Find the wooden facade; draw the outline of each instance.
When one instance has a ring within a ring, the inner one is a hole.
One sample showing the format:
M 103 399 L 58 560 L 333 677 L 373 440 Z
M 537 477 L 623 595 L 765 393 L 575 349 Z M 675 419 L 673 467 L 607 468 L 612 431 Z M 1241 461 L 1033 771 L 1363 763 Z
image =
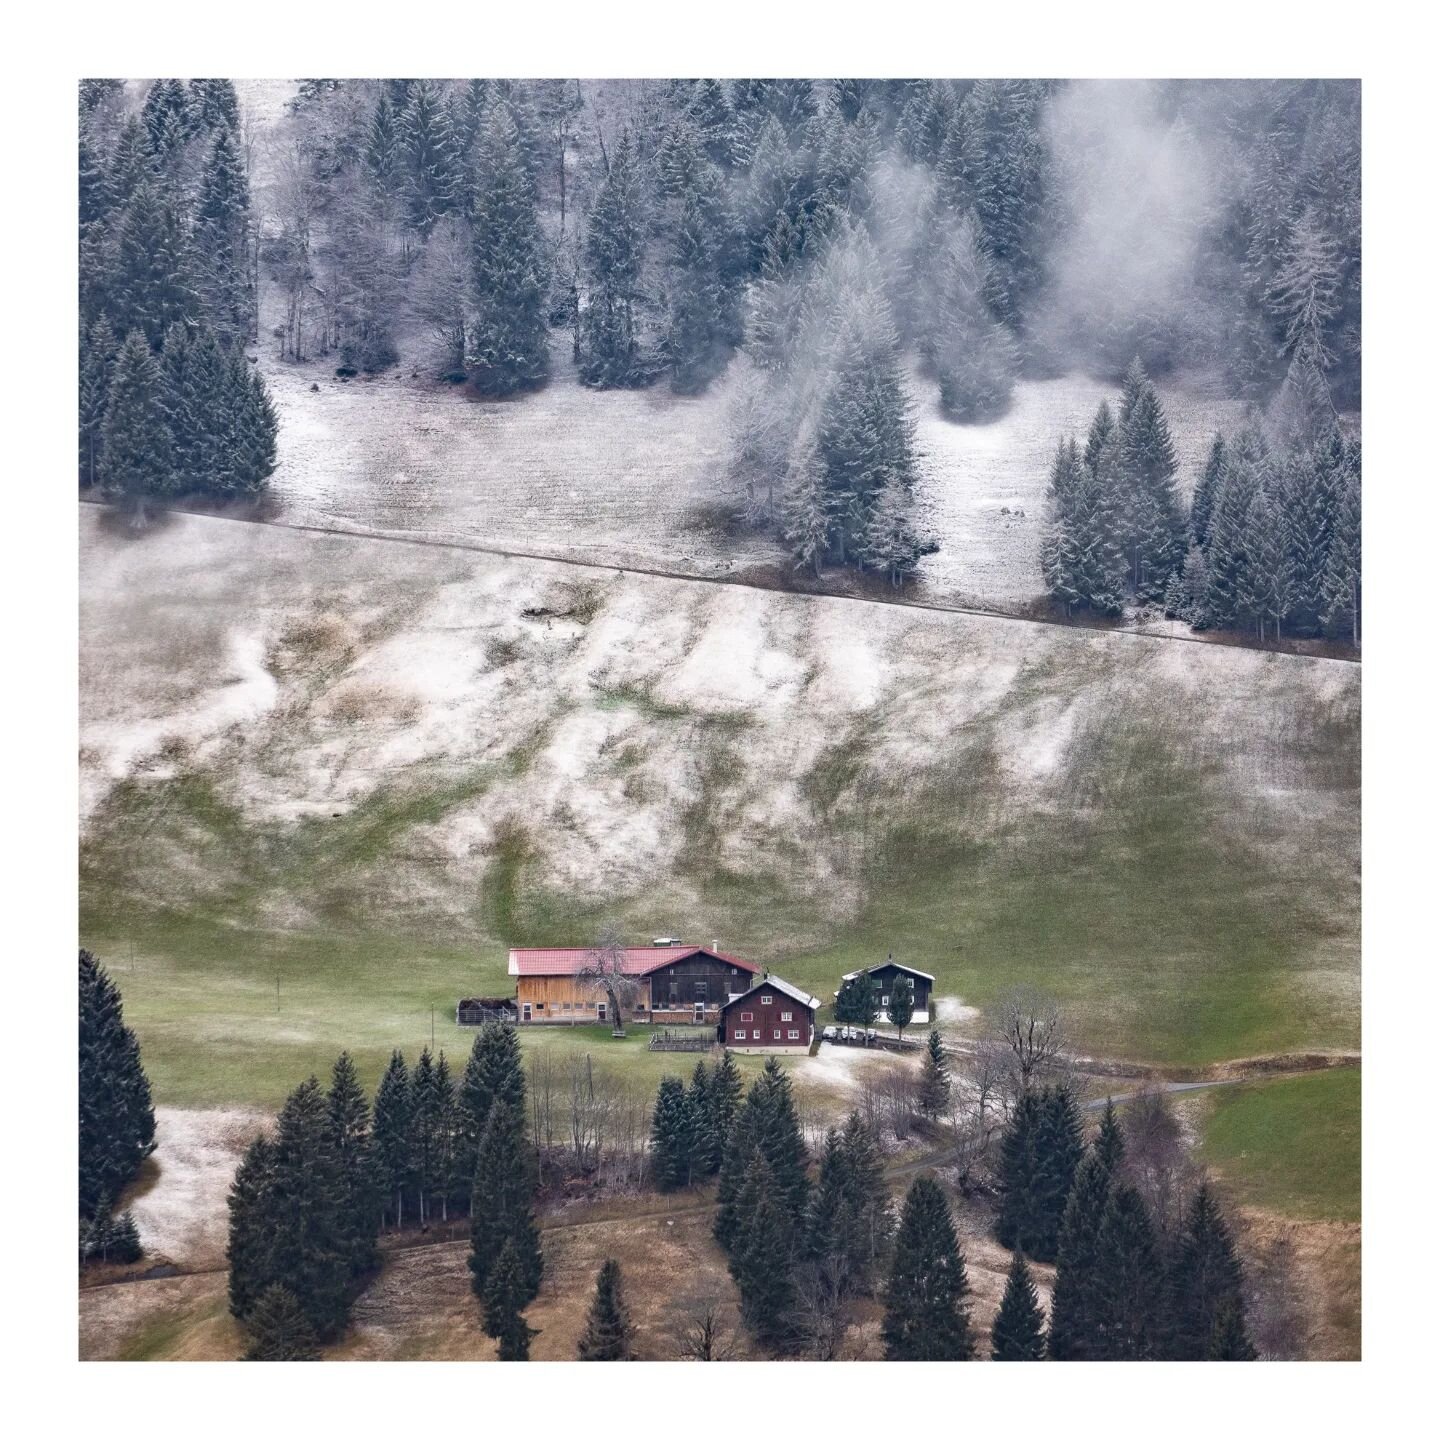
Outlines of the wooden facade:
M 870 968 L 865 972 L 853 972 L 843 978 L 848 980 L 862 973 L 869 975 L 880 1020 L 887 1020 L 891 995 L 897 982 L 912 985 L 914 992 L 914 1012 L 912 1023 L 929 1024 L 934 977 L 927 973 L 888 959 L 885 963 Z
M 759 971 L 747 961 L 700 947 L 640 947 L 630 952 L 629 988 L 635 991 L 631 1008 L 622 1018 L 627 1022 L 718 1027 L 724 1002 L 749 988 Z M 512 951 L 511 973 L 516 975 L 516 1005 L 520 1024 L 613 1023 L 605 990 L 592 979 L 576 972 L 584 970 L 589 954 L 582 950 L 541 952 Z
M 807 1054 L 813 1044 L 819 1000 L 773 977 L 767 977 L 745 994 L 730 1000 L 723 1009 L 722 1038 L 726 1048 L 742 1053 L 774 1053 Z

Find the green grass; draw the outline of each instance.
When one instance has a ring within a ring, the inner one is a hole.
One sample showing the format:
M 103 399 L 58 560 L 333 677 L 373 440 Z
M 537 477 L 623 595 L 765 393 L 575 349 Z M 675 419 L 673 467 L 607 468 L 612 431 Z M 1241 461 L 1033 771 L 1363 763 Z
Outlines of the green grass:
M 1241 1202 L 1297 1219 L 1359 1221 L 1361 1202 L 1361 1077 L 1359 1068 L 1342 1068 L 1216 1090 L 1209 1099 L 1199 1152 Z

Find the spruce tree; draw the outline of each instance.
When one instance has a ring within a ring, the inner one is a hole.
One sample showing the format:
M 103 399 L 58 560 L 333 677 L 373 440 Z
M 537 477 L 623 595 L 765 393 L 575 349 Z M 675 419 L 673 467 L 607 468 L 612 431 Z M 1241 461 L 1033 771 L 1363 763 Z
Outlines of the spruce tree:
M 1244 1307 L 1241 1269 L 1228 1228 L 1209 1185 L 1202 1185 L 1195 1195 L 1170 1266 L 1169 1329 L 1168 1359 L 1189 1360 L 1212 1358 L 1253 1358 L 1244 1324 Z M 1211 1349 L 1217 1333 L 1223 1336 L 1224 1355 L 1212 1356 Z
M 95 321 L 84 338 L 80 362 L 79 391 L 79 472 L 82 485 L 92 486 L 99 485 L 103 472 L 103 425 L 109 397 L 110 384 L 119 345 L 107 319 L 102 315 Z
M 1093 1153 L 1111 1176 L 1115 1174 L 1124 1156 L 1124 1140 L 1112 1097 L 1107 1097 L 1106 1104 L 1092 1149 Z
M 319 1339 L 328 1340 L 338 1334 L 348 1321 L 353 1279 L 342 1175 L 330 1126 L 326 1096 L 313 1076 L 289 1095 L 278 1117 L 269 1195 L 266 1203 L 273 1225 L 268 1283 L 279 1282 L 291 1289 Z
M 1124 532 L 1131 570 L 1131 584 L 1141 598 L 1158 598 L 1170 573 L 1183 563 L 1185 528 L 1174 483 L 1176 464 L 1173 442 L 1159 394 L 1136 358 L 1126 375 L 1119 427 L 1119 464 L 1125 487 Z
M 1136 1360 L 1159 1358 L 1164 1350 L 1166 1283 L 1164 1264 L 1149 1216 L 1140 1195 L 1126 1183 L 1113 1184 L 1098 1232 L 1095 1268 L 1095 1326 L 1089 1359 Z
M 1225 467 L 1226 447 L 1223 435 L 1216 433 L 1191 498 L 1189 520 L 1191 540 L 1203 550 L 1209 543 L 1211 518 Z
M 646 230 L 641 183 L 634 143 L 627 129 L 622 135 L 602 180 L 588 220 L 584 249 L 586 300 L 581 316 L 580 373 L 583 382 L 599 389 L 647 384 L 653 372 L 643 348 L 639 325 L 640 283 L 646 248 Z
M 498 1341 L 498 1358 L 503 1361 L 524 1361 L 529 1359 L 529 1345 L 536 1332 L 523 1319 L 523 1311 L 535 1294 L 528 1280 L 528 1265 L 512 1238 L 506 1238 L 484 1283 L 483 1300 L 483 1323 L 486 1334 Z
M 794 1302 L 793 1263 L 797 1225 L 763 1152 L 757 1150 L 752 1156 L 740 1191 L 739 1208 L 745 1219 L 739 1242 L 731 1254 L 730 1269 L 739 1291 L 741 1315 L 748 1329 L 762 1347 L 776 1351 L 786 1349 L 792 1337 L 791 1314 Z
M 1001 1140 L 1000 1179 L 1001 1198 L 996 1233 L 1000 1243 L 1009 1249 L 1031 1252 L 1038 1241 L 1042 1244 L 1047 1222 L 1038 1200 L 1039 1153 L 1037 1148 L 1043 1109 L 1041 1093 L 1027 1088 L 1014 1106 Z
M 477 141 L 475 159 L 475 196 L 471 235 L 475 313 L 468 341 L 468 361 L 476 387 L 486 394 L 504 395 L 542 383 L 549 371 L 549 340 L 545 303 L 549 279 L 535 193 L 510 105 L 499 98 L 488 109 Z
M 270 1284 L 259 1297 L 249 1314 L 246 1325 L 251 1341 L 243 1359 L 250 1361 L 280 1362 L 285 1361 L 315 1361 L 321 1358 L 313 1326 L 293 1293 L 284 1284 Z
M 276 1274 L 272 1260 L 276 1219 L 272 1202 L 275 1155 L 274 1143 L 262 1135 L 251 1142 L 238 1166 L 228 1195 L 229 1223 L 227 1248 L 229 1309 L 236 1318 L 245 1321 Z
M 999 1361 L 1040 1361 L 1046 1357 L 1046 1341 L 1044 1331 L 1044 1316 L 1033 1279 L 1023 1255 L 1017 1251 L 1013 1257 L 1002 1302 L 992 1329 L 992 1359 Z
M 376 1186 L 368 1103 L 349 1052 L 342 1052 L 335 1062 L 326 1099 L 330 1140 L 334 1151 L 340 1182 L 339 1209 L 339 1232 L 352 1277 L 358 1279 L 372 1272 L 380 1264 L 376 1242 L 382 1202 Z
M 948 1061 L 938 1029 L 932 1027 L 927 1038 L 926 1052 L 922 1064 L 920 1087 L 918 1102 L 921 1113 L 931 1120 L 937 1120 L 948 1111 L 950 1094 L 950 1078 L 948 1072 Z
M 127 507 L 143 518 L 146 499 L 172 494 L 176 483 L 174 445 L 165 410 L 166 387 L 163 373 L 142 333 L 132 330 L 118 354 L 101 432 L 102 452 L 101 477 L 104 490 L 122 500 Z
M 399 129 L 399 153 L 403 176 L 406 222 L 423 237 L 427 237 L 438 219 L 458 204 L 459 171 L 450 124 L 450 115 L 443 93 L 434 81 L 422 78 L 412 85 Z
M 377 1088 L 373 1115 L 373 1141 L 376 1178 L 386 1198 L 385 1204 L 397 1228 L 403 1226 L 406 1212 L 406 1196 L 413 1182 L 414 1168 L 412 1125 L 412 1095 L 407 1066 L 400 1051 L 395 1049 Z
M 703 1178 L 717 1173 L 723 1156 L 723 1139 L 718 1127 L 711 1087 L 711 1069 L 703 1060 L 696 1063 L 686 1095 L 691 1117 L 693 1133 L 692 1176 Z
M 595 1293 L 578 1349 L 577 1358 L 582 1361 L 621 1361 L 634 1359 L 632 1351 L 634 1331 L 624 1299 L 620 1265 L 614 1258 L 607 1258 L 598 1273 Z
M 459 1086 L 460 1144 L 468 1156 L 467 1166 L 472 1179 L 475 1157 L 492 1107 L 496 1101 L 524 1109 L 526 1092 L 518 1037 L 513 1026 L 496 1023 L 481 1025 L 476 1036 Z
M 1034 1258 L 1048 1262 L 1056 1258 L 1063 1218 L 1078 1166 L 1084 1154 L 1081 1121 L 1073 1096 L 1065 1086 L 1053 1086 L 1042 1092 L 1042 1107 L 1035 1138 L 1036 1158 L 1034 1205 L 1040 1228 L 1026 1249 Z
M 725 220 L 716 199 L 721 189 L 721 176 L 712 166 L 688 185 L 682 198 L 669 258 L 671 279 L 664 346 L 671 373 L 671 389 L 679 394 L 699 394 L 725 368 L 735 328 L 731 288 L 726 282 L 724 262 Z
M 1064 1214 L 1060 1234 L 1048 1343 L 1051 1360 L 1074 1360 L 1091 1358 L 1101 1317 L 1099 1285 L 1100 1229 L 1108 1202 L 1113 1166 L 1106 1161 L 1112 1144 L 1098 1142 L 1079 1167 Z
M 114 273 L 109 288 L 109 313 L 118 334 L 139 330 L 152 349 L 158 349 L 167 330 L 175 323 L 194 323 L 199 306 L 193 283 L 191 257 L 177 203 L 162 194 L 148 178 L 142 177 L 120 216 L 115 243 Z
M 766 1185 L 791 1231 L 798 1233 L 808 1202 L 809 1183 L 806 1173 L 806 1153 L 794 1107 L 789 1076 L 772 1056 L 748 1093 L 731 1128 L 717 1192 L 717 1211 L 714 1232 L 718 1242 L 733 1257 L 742 1249 L 748 1237 L 753 1196 L 747 1196 L 746 1182 L 757 1154 L 766 1161 Z
M 79 997 L 78 1093 L 79 1097 L 79 1211 L 86 1219 L 114 1205 L 155 1147 L 155 1123 L 150 1088 L 134 1033 L 123 1021 L 122 997 L 116 985 L 90 951 L 80 949 L 78 969 Z
M 709 1084 L 709 1097 L 712 1119 L 712 1127 L 716 1135 L 717 1149 L 715 1164 L 716 1171 L 722 1162 L 736 1115 L 740 1105 L 743 1086 L 740 1073 L 732 1054 L 725 1049 L 713 1069 Z
M 235 135 L 228 127 L 216 131 L 201 177 L 194 224 L 193 247 L 196 288 L 210 329 L 229 347 L 241 346 L 253 335 L 256 323 L 255 302 L 248 256 L 251 223 L 248 186 Z
M 834 1009 L 835 1019 L 842 1024 L 868 1027 L 874 1024 L 878 1011 L 874 986 L 869 973 L 863 972 L 843 981 L 837 994 Z
M 914 982 L 898 976 L 892 986 L 888 1013 L 890 1022 L 895 1028 L 902 1039 L 904 1030 L 910 1023 L 914 1013 Z
M 882 1330 L 887 1360 L 968 1360 L 973 1348 L 968 1309 L 969 1288 L 964 1257 L 960 1250 L 944 1193 L 936 1181 L 925 1175 L 914 1180 L 906 1196 L 897 1233 Z
M 414 1166 L 418 1216 L 422 1227 L 428 1223 L 432 1196 L 443 1185 L 442 1134 L 444 1119 L 441 1098 L 436 1081 L 435 1062 L 427 1045 L 411 1073 L 411 1150 Z
M 492 1105 L 479 1146 L 471 1202 L 471 1254 L 468 1262 L 476 1295 L 485 1298 L 492 1271 L 507 1244 L 519 1279 L 505 1282 L 513 1288 L 518 1283 L 525 1305 L 538 1294 L 543 1268 L 543 1257 L 534 1214 L 534 1201 L 537 1184 L 535 1157 L 526 1137 L 523 1111 L 515 1104 L 499 1102 Z
M 684 1187 L 691 1182 L 695 1135 L 695 1119 L 692 1107 L 682 1082 L 674 1077 L 666 1076 L 660 1083 L 652 1116 L 651 1143 L 651 1165 L 657 1189 L 668 1191 Z

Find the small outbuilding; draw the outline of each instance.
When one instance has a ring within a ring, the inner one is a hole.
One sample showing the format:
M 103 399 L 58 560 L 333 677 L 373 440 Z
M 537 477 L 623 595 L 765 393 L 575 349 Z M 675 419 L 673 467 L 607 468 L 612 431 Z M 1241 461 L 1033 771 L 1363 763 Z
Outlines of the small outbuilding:
M 895 961 L 892 955 L 884 962 L 864 970 L 849 973 L 842 977 L 845 982 L 863 975 L 869 976 L 876 1003 L 877 1017 L 887 1024 L 891 995 L 897 984 L 908 984 L 914 992 L 914 1011 L 911 1023 L 923 1025 L 930 1023 L 931 1000 L 935 977 L 928 973 Z
M 816 1015 L 822 1003 L 820 999 L 772 975 L 768 975 L 745 992 L 729 999 L 721 1011 L 721 1038 L 725 1048 L 741 1053 L 773 1054 L 777 1053 L 808 1054 L 814 1041 Z

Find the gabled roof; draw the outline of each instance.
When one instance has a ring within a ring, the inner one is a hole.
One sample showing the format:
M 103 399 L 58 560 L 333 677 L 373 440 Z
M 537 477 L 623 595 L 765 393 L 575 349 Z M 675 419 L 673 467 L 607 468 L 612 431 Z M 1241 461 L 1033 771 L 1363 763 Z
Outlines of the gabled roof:
M 593 947 L 564 947 L 560 948 L 512 948 L 509 953 L 508 974 L 516 976 L 560 976 L 577 974 L 585 968 L 594 952 Z M 700 954 L 711 956 L 729 965 L 752 974 L 759 974 L 759 966 L 737 956 L 698 946 L 645 946 L 624 948 L 623 973 L 637 976 L 646 975 L 667 965 Z
M 850 972 L 841 977 L 845 980 L 853 979 L 862 974 L 872 974 L 878 971 L 889 967 L 893 967 L 934 983 L 936 976 L 890 958 L 885 961 L 862 970 Z
M 772 987 L 810 1009 L 815 1010 L 820 1008 L 823 1002 L 817 997 L 813 996 L 773 975 L 767 975 L 743 994 L 732 998 L 722 1007 L 722 1011 L 746 999 L 757 991 L 768 986 Z

